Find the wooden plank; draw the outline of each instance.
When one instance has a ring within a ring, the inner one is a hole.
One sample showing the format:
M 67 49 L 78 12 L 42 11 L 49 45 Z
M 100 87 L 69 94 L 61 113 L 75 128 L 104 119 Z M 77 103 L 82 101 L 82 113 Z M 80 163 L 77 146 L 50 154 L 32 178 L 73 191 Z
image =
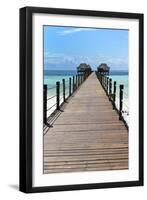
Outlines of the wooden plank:
M 58 111 L 54 117 L 50 121 L 52 125 L 52 128 L 44 128 L 44 148 L 44 173 L 74 172 L 79 171 L 88 171 L 111 170 L 124 170 L 128 169 L 128 132 L 123 123 L 118 119 L 118 115 L 115 110 L 112 110 L 112 105 L 110 102 L 96 76 L 93 72 L 84 83 L 80 87 L 69 99 L 62 108 L 62 111 Z

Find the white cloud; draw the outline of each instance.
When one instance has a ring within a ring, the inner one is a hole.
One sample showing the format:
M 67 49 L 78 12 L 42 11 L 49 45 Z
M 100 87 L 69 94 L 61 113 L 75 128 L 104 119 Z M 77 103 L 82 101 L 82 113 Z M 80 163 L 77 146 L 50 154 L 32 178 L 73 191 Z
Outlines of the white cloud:
M 67 66 L 72 67 L 72 69 L 75 69 L 80 63 L 84 62 L 91 65 L 91 66 L 94 70 L 100 63 L 106 63 L 111 67 L 114 69 L 123 68 L 128 66 L 128 58 L 121 57 L 121 58 L 111 56 L 100 54 L 99 54 L 95 56 L 91 56 L 73 55 L 55 54 L 56 53 L 47 52 L 49 53 L 45 53 L 44 57 L 44 61 L 45 65 L 50 66 L 54 66 L 54 65 L 60 68 L 60 67 Z
M 92 31 L 95 29 L 83 28 L 68 28 L 70 29 L 66 28 L 65 30 L 60 30 L 62 31 L 57 32 L 58 34 L 64 36 L 64 35 L 68 35 L 74 33 L 84 31 Z

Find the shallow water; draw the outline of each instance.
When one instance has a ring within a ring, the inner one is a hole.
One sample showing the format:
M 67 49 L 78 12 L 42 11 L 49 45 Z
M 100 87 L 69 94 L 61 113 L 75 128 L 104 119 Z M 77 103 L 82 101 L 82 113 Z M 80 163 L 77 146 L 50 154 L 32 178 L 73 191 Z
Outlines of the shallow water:
M 69 78 L 71 78 L 76 75 L 76 71 L 69 71 L 59 70 L 61 71 L 55 70 L 47 70 L 49 71 L 44 71 L 44 84 L 47 84 L 48 89 L 47 92 L 47 98 L 52 98 L 47 101 L 47 106 L 48 110 L 47 114 L 48 116 L 55 110 L 56 106 L 56 82 L 59 81 L 60 83 L 60 105 L 63 101 L 63 95 L 62 91 L 63 91 L 62 83 L 62 79 L 65 79 L 65 96 L 68 97 L 69 95 Z M 73 83 L 71 80 L 71 88 L 73 88 Z M 50 109 L 48 108 L 53 107 Z
M 123 94 L 123 112 L 122 114 L 128 124 L 129 124 L 129 77 L 128 75 L 124 75 L 120 74 L 121 75 L 111 75 L 108 77 L 112 78 L 112 93 L 113 91 L 113 84 L 115 80 L 116 82 L 116 105 L 119 110 L 119 87 L 121 84 L 124 85 Z

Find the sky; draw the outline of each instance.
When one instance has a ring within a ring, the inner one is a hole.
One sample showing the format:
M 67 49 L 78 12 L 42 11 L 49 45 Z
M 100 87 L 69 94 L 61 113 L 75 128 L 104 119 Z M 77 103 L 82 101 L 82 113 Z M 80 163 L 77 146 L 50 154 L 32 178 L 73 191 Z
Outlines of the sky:
M 43 33 L 44 31 L 44 69 L 53 70 L 76 70 L 76 67 L 81 63 L 86 63 L 90 65 L 94 71 L 101 63 L 105 63 L 109 66 L 111 70 L 128 70 L 128 39 L 129 31 L 127 30 L 108 29 L 88 28 L 72 27 L 50 26 L 44 26 Z

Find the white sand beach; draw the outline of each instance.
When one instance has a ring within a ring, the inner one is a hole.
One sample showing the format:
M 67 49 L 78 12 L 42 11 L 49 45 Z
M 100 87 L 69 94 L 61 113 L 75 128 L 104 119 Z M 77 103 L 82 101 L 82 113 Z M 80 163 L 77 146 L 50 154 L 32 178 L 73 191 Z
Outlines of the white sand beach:
M 123 97 L 123 109 L 122 114 L 127 124 L 129 125 L 129 99 L 125 97 L 124 99 Z M 120 98 L 116 97 L 116 106 L 119 111 L 119 99 Z

